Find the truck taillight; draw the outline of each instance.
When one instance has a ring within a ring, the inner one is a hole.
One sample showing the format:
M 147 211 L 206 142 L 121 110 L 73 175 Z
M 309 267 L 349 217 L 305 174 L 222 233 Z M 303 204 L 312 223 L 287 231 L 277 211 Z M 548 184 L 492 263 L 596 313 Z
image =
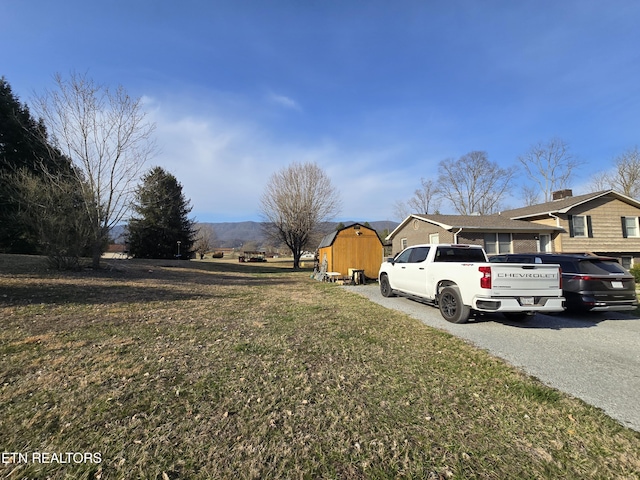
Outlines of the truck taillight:
M 563 283 L 562 270 L 560 266 L 559 269 L 559 288 L 562 289 L 563 287 Z
M 480 266 L 479 269 L 480 273 L 482 273 L 482 277 L 480 279 L 480 287 L 482 288 L 491 289 L 491 267 L 489 266 Z

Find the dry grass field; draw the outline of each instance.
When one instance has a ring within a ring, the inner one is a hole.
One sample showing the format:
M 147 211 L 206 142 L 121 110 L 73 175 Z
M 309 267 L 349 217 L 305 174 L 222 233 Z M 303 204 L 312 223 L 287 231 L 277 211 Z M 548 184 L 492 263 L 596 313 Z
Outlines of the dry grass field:
M 110 260 L 103 271 L 49 272 L 42 258 L 0 255 L 0 474 L 2 478 L 101 479 L 377 479 L 396 478 L 439 479 L 576 478 L 585 479 L 640 478 L 640 434 L 624 428 L 598 410 L 548 387 L 460 340 L 331 285 L 312 281 L 309 271 L 293 272 L 286 263 L 244 264 L 224 262 Z

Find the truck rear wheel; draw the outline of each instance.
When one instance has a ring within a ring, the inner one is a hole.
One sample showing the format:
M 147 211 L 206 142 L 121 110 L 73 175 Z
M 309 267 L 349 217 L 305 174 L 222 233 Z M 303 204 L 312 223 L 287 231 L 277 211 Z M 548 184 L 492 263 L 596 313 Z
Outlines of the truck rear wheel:
M 463 304 L 459 289 L 456 287 L 444 287 L 441 292 L 438 300 L 440 312 L 444 319 L 452 323 L 461 324 L 466 323 L 470 315 L 470 307 Z
M 380 290 L 383 297 L 393 297 L 394 295 L 388 279 L 388 276 L 385 274 L 380 277 Z

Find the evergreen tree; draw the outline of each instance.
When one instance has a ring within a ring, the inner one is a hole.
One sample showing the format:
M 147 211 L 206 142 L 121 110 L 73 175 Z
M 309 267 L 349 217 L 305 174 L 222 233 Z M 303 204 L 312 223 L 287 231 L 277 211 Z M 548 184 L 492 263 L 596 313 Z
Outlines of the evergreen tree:
M 34 231 L 32 222 L 25 222 L 23 199 L 16 195 L 15 176 L 29 175 L 36 179 L 44 179 L 69 173 L 71 168 L 70 161 L 63 156 L 48 143 L 46 130 L 42 121 L 36 121 L 32 116 L 27 106 L 22 104 L 13 93 L 11 87 L 4 77 L 0 77 L 0 251 L 8 253 L 40 253 L 38 233 Z
M 142 185 L 136 190 L 136 199 L 133 208 L 136 215 L 130 219 L 128 226 L 129 242 L 129 250 L 131 255 L 138 258 L 153 258 L 158 259 L 179 258 L 186 259 L 191 258 L 195 236 L 194 221 L 188 218 L 191 208 L 188 201 L 183 195 L 182 186 L 173 175 L 165 171 L 160 167 L 155 167 L 144 176 Z

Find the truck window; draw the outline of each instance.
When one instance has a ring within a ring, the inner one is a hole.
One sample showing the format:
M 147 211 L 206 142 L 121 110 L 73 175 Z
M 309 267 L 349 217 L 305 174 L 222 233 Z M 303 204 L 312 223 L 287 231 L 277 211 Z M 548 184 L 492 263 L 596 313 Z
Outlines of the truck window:
M 526 256 L 512 256 L 508 259 L 510 263 L 542 263 L 542 262 L 538 257 Z
M 412 253 L 409 261 L 412 263 L 419 263 L 424 261 L 429 253 L 430 247 L 417 247 L 413 249 L 412 248 Z
M 443 247 L 438 247 L 435 257 L 434 262 L 486 262 L 485 256 L 481 248 Z
M 395 263 L 408 263 L 409 261 L 410 256 L 413 249 L 407 249 L 399 254 L 395 259 Z

